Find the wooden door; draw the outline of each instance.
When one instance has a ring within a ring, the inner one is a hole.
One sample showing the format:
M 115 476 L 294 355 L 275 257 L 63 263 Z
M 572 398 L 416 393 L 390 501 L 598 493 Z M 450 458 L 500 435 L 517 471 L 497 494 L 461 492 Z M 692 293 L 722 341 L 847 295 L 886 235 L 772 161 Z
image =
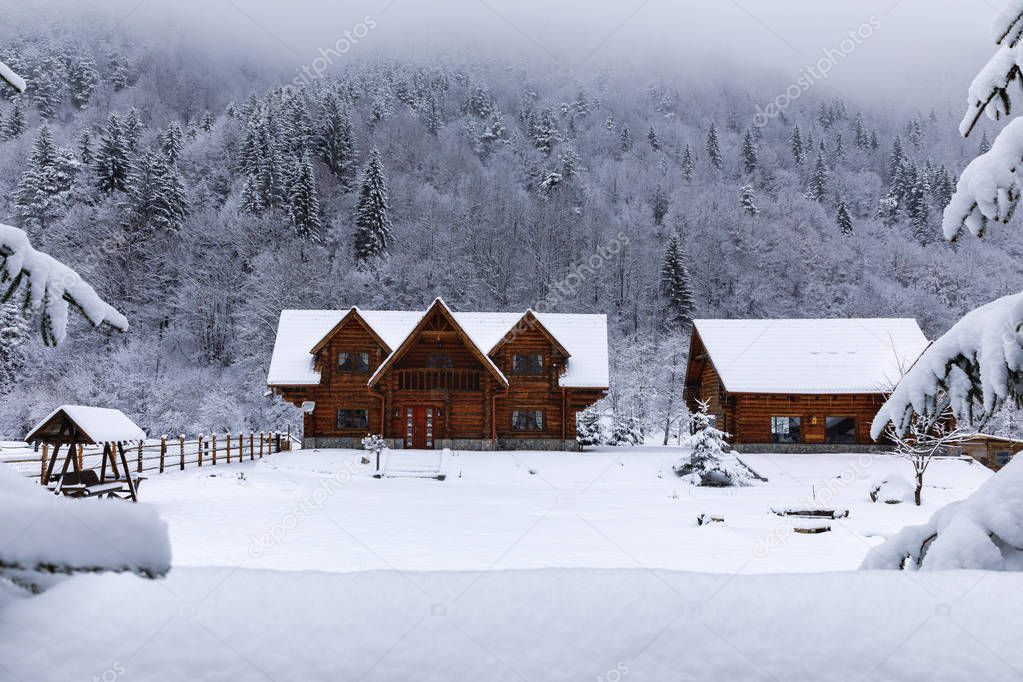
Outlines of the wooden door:
M 406 421 L 405 428 L 405 447 L 415 449 L 434 449 L 434 423 L 435 411 L 433 407 L 417 406 L 406 407 L 405 414 Z

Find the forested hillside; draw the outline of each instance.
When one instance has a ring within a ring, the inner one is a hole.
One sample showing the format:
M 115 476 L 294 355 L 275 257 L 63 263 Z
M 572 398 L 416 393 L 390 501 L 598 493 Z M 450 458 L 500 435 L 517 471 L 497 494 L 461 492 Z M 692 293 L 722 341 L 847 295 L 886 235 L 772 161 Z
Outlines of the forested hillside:
M 959 169 L 977 153 L 978 141 L 957 136 L 958 102 L 921 102 L 918 114 L 895 116 L 876 103 L 860 106 L 819 85 L 760 128 L 753 114 L 788 85 L 759 78 L 716 84 L 686 82 L 667 66 L 570 73 L 497 60 L 350 58 L 322 78 L 289 80 L 278 67 L 207 59 L 191 45 L 149 47 L 84 21 L 72 31 L 30 26 L 0 41 L 0 58 L 29 79 L 30 90 L 0 106 L 0 219 L 28 230 L 35 244 L 74 266 L 130 318 L 130 332 L 78 335 L 58 349 L 41 348 L 15 304 L 0 312 L 0 391 L 6 395 L 0 433 L 16 437 L 58 403 L 79 402 L 123 407 L 153 434 L 299 424 L 296 412 L 265 395 L 265 370 L 281 308 L 421 308 L 440 295 L 456 310 L 537 310 L 608 313 L 612 338 L 613 386 L 606 407 L 621 420 L 636 419 L 652 433 L 678 414 L 687 322 L 694 317 L 913 316 L 932 337 L 979 303 L 1018 289 L 1019 246 L 1002 233 L 953 245 L 941 241 L 938 225 Z M 995 280 L 974 277 L 980 263 L 1005 275 Z

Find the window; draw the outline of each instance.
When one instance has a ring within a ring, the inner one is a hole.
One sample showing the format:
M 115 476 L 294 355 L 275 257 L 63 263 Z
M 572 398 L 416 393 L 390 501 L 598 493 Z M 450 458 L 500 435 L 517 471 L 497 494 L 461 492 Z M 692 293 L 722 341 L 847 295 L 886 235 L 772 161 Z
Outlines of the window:
M 995 452 L 995 458 L 996 464 L 1000 467 L 1004 466 L 1008 464 L 1012 457 L 1012 453 L 1008 451 L 1004 451 L 1000 450 Z
M 830 416 L 826 418 L 826 442 L 835 444 L 852 443 L 856 443 L 856 420 L 852 417 L 840 417 Z
M 339 409 L 337 412 L 337 427 L 339 430 L 360 429 L 366 429 L 369 423 L 368 418 L 368 410 L 364 409 Z
M 441 353 L 432 353 L 427 359 L 427 368 L 443 368 L 445 369 L 453 367 L 453 362 L 451 356 L 447 353 L 439 352 Z
M 543 354 L 514 354 L 512 370 L 513 374 L 520 375 L 543 375 Z
M 801 417 L 771 416 L 771 434 L 773 443 L 801 443 Z
M 512 412 L 512 428 L 516 431 L 542 431 L 544 427 L 544 414 L 542 410 L 516 410 Z
M 338 357 L 338 368 L 340 372 L 364 373 L 369 371 L 369 352 L 339 352 Z

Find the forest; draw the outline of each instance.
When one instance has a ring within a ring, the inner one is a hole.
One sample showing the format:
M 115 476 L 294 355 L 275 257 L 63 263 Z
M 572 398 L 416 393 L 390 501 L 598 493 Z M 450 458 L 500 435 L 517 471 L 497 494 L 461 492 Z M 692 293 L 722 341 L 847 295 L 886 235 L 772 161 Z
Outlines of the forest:
M 653 436 L 682 428 L 686 416 L 680 399 L 690 320 L 702 317 L 915 317 L 931 339 L 980 303 L 1018 290 L 1019 245 L 1003 233 L 949 244 L 940 238 L 941 213 L 965 164 L 990 144 L 985 133 L 963 141 L 957 131 L 958 101 L 919 102 L 919 112 L 896 112 L 877 103 L 858 105 L 820 83 L 767 121 L 755 115 L 789 83 L 764 77 L 712 83 L 677 73 L 669 65 L 568 70 L 511 58 L 353 54 L 315 78 L 292 78 L 278 66 L 255 60 L 217 59 L 187 41 L 142 44 L 100 22 L 63 22 L 59 28 L 41 21 L 4 34 L 0 57 L 33 84 L 25 95 L 4 92 L 0 113 L 0 220 L 25 229 L 36 245 L 73 266 L 130 319 L 130 331 L 75 334 L 57 349 L 39 344 L 33 316 L 14 298 L 0 309 L 0 436 L 16 439 L 58 403 L 121 406 L 151 434 L 300 427 L 298 412 L 267 394 L 264 376 L 282 308 L 421 308 L 440 295 L 455 309 L 607 313 L 612 345 L 612 388 L 601 410 L 625 431 Z M 999 278 L 977 278 L 980 264 Z

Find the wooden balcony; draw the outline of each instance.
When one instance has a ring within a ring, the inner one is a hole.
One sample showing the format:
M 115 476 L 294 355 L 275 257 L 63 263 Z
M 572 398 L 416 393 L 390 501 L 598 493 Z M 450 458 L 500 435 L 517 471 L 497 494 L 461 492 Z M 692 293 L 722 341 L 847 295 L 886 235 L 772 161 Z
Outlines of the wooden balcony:
M 414 390 L 429 391 L 438 390 L 461 391 L 481 391 L 481 374 L 479 370 L 473 369 L 449 368 L 423 368 L 421 369 L 404 369 L 398 370 L 398 390 Z

